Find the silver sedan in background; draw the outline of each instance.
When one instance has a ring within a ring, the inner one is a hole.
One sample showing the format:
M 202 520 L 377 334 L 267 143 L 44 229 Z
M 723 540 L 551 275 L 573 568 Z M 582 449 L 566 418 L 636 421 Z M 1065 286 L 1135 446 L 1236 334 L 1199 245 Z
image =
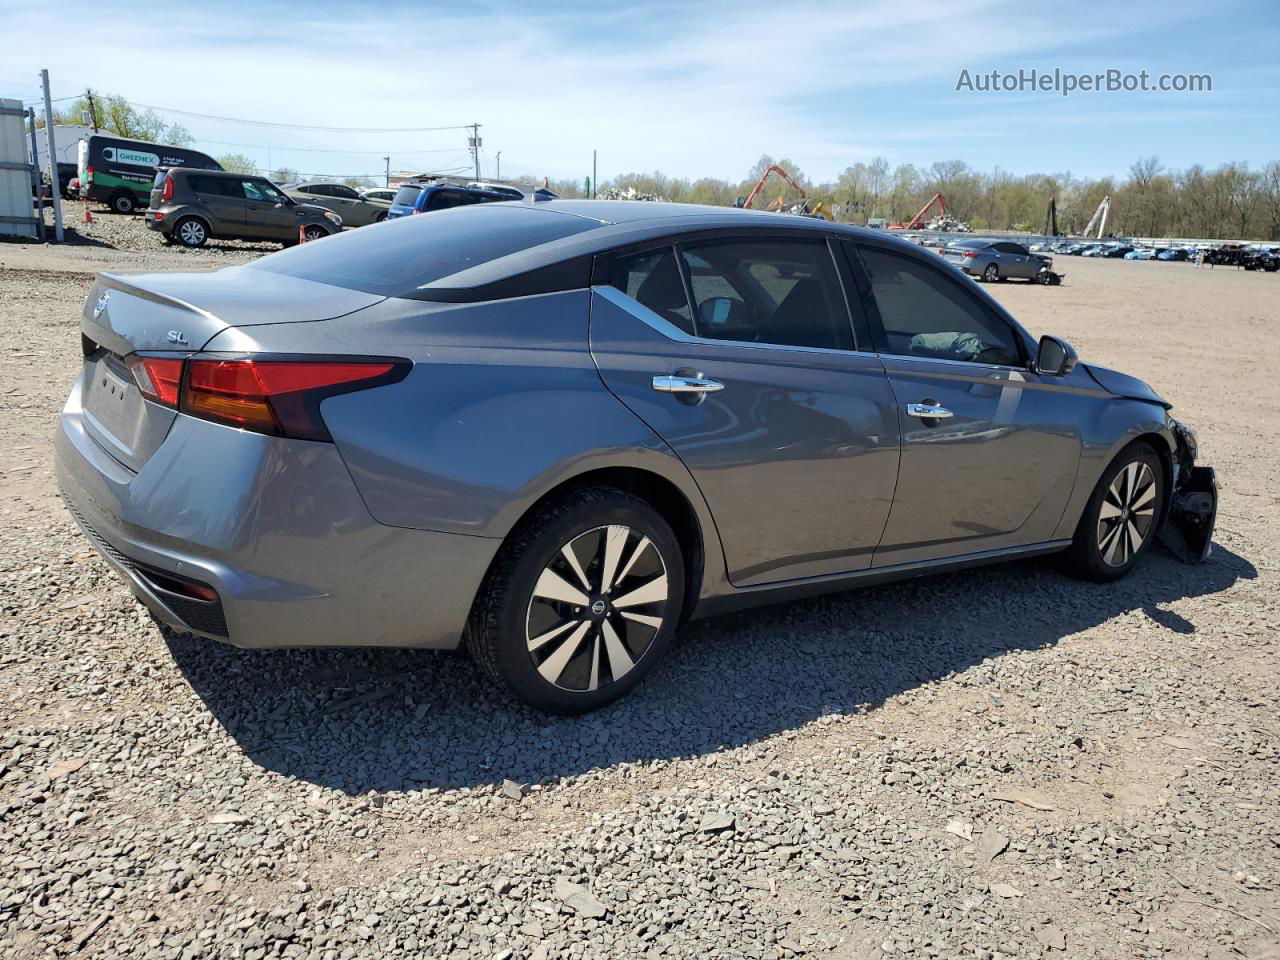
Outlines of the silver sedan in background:
M 1012 278 L 1036 280 L 1042 269 L 1046 269 L 1052 265 L 1052 259 L 1047 256 L 1033 253 L 1021 244 L 1009 241 L 965 240 L 950 245 L 942 253 L 943 257 L 970 275 L 989 282 Z

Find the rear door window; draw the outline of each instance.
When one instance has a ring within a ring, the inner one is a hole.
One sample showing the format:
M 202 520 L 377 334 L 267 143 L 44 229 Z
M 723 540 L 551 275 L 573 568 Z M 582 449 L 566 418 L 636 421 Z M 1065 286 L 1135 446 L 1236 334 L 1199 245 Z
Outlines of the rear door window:
M 467 202 L 467 194 L 462 191 L 447 189 L 435 189 L 427 198 L 426 211 L 437 211 L 463 205 Z
M 689 274 L 695 305 L 695 327 L 699 337 L 797 347 L 852 350 L 854 345 L 852 329 L 832 255 L 825 241 L 766 239 L 695 244 L 680 247 Z

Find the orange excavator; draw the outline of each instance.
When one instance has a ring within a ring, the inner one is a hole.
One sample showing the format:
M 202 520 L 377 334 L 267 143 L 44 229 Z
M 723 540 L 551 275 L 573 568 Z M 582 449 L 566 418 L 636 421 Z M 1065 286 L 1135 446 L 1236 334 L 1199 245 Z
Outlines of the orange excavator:
M 944 195 L 939 192 L 934 195 L 915 216 L 908 224 L 890 224 L 890 229 L 917 230 L 924 226 L 926 217 L 934 206 L 938 206 L 940 217 L 945 217 L 947 213 L 946 203 Z
M 830 219 L 821 203 L 811 207 L 808 201 L 804 190 L 784 169 L 777 165 L 771 165 L 762 174 L 747 197 L 740 205 L 744 209 L 750 209 L 753 203 L 771 175 L 775 174 L 784 180 L 799 194 L 800 203 L 788 206 L 780 195 L 767 206 L 769 210 L 780 212 L 790 212 L 800 215 Z

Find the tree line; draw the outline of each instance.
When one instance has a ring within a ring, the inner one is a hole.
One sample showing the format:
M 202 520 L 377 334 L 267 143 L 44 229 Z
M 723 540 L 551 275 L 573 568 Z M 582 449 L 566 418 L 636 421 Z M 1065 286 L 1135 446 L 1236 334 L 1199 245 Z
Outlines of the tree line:
M 1050 198 L 1056 202 L 1059 230 L 1070 233 L 1081 233 L 1104 196 L 1113 199 L 1107 230 L 1115 235 L 1220 239 L 1280 240 L 1280 160 L 1256 170 L 1241 162 L 1227 162 L 1210 169 L 1199 164 L 1180 170 L 1166 169 L 1155 156 L 1140 158 L 1130 166 L 1127 177 L 1082 178 L 1065 173 L 1015 175 L 1004 171 L 981 172 L 958 160 L 935 162 L 924 168 L 906 162 L 893 166 L 882 156 L 847 167 L 832 181 L 814 182 L 792 161 L 763 155 L 743 180 L 672 177 L 661 172 L 624 174 L 596 185 L 661 197 L 676 202 L 731 206 L 749 194 L 762 173 L 775 163 L 790 173 L 812 203 L 819 203 L 838 220 L 859 224 L 875 217 L 906 224 L 936 192 L 945 195 L 949 214 L 978 230 L 1043 231 Z M 58 115 L 57 123 L 79 123 L 89 113 L 99 129 L 125 137 L 189 147 L 195 140 L 182 124 L 168 123 L 152 110 L 138 110 L 122 97 L 89 93 Z M 789 206 L 799 200 L 798 193 L 776 177 L 764 187 L 753 206 L 763 208 L 779 197 Z M 590 190 L 589 181 L 550 180 L 550 188 L 561 197 L 584 197 Z M 216 158 L 225 170 L 259 173 L 253 159 L 242 154 L 225 154 Z M 282 166 L 268 174 L 278 183 L 298 180 L 298 171 Z M 352 187 L 375 186 L 376 178 L 346 177 Z
M 1080 178 L 1067 173 L 1017 175 L 1004 171 L 982 172 L 958 160 L 936 162 L 924 168 L 908 163 L 892 166 L 884 157 L 846 167 L 834 181 L 813 182 L 793 161 L 762 156 L 743 181 L 670 177 L 662 173 L 626 173 L 600 185 L 660 196 L 675 202 L 732 205 L 748 195 L 762 173 L 774 163 L 788 171 L 812 203 L 820 203 L 840 221 L 862 224 L 874 217 L 907 224 L 935 193 L 944 194 L 949 214 L 978 230 L 1043 231 L 1050 198 L 1056 201 L 1059 232 L 1080 233 L 1106 195 L 1112 199 L 1106 232 L 1123 236 L 1182 237 L 1213 239 L 1280 240 L 1280 160 L 1255 171 L 1247 163 L 1229 162 L 1210 169 L 1198 164 L 1182 170 L 1167 169 L 1155 156 L 1140 158 L 1130 166 L 1127 177 Z M 780 196 L 787 205 L 798 201 L 799 194 L 775 176 L 768 181 L 752 206 L 761 209 Z M 576 181 L 553 181 L 551 186 L 560 196 L 584 196 L 584 186 Z

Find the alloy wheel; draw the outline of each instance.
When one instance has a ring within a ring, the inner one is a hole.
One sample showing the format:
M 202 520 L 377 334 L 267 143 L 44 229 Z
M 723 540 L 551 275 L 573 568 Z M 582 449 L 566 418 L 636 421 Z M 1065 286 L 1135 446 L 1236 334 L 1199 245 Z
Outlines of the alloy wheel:
M 660 631 L 670 591 L 665 563 L 650 537 L 629 526 L 614 524 L 586 531 L 564 544 L 540 574 L 534 587 L 526 618 L 526 647 L 541 678 L 561 689 L 580 693 L 593 692 L 624 677 L 636 667 Z
M 179 225 L 179 230 L 180 238 L 185 245 L 197 246 L 204 242 L 205 238 L 205 232 L 204 227 L 197 221 L 193 220 L 189 220 Z
M 1157 491 L 1156 478 L 1150 466 L 1142 461 L 1133 461 L 1117 473 L 1101 503 L 1097 533 L 1097 546 L 1104 562 L 1111 567 L 1124 566 L 1141 548 L 1154 526 Z

